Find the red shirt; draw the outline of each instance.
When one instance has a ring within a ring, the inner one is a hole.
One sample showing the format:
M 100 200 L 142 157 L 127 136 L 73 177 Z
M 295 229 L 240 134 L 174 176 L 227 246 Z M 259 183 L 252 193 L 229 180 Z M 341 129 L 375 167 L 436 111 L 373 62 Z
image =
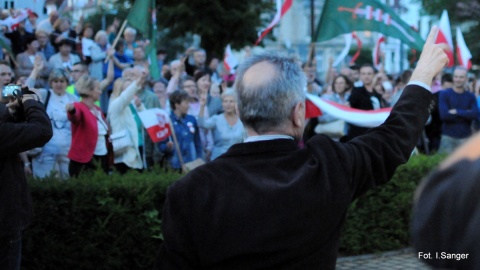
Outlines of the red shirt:
M 75 110 L 68 113 L 68 118 L 71 122 L 72 137 L 72 141 L 68 156 L 72 160 L 82 163 L 87 163 L 92 159 L 96 146 L 98 138 L 98 129 L 97 118 L 83 102 L 74 102 Z M 101 112 L 100 108 L 98 106 L 94 105 L 97 110 Z M 101 113 L 103 120 L 106 122 L 105 116 Z

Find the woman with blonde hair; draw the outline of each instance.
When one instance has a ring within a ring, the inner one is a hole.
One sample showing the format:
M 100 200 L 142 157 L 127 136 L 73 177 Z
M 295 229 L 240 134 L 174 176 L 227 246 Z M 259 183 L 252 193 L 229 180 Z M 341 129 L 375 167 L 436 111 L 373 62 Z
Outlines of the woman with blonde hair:
M 107 138 L 108 130 L 108 126 L 104 115 L 99 107 L 95 103 L 99 98 L 102 92 L 99 81 L 89 76 L 84 75 L 75 83 L 75 88 L 82 99 L 80 102 L 71 103 L 66 106 L 68 114 L 68 118 L 71 122 L 72 136 L 72 141 L 70 150 L 68 156 L 70 160 L 69 167 L 69 172 L 70 176 L 78 176 L 82 171 L 95 170 L 96 168 L 95 161 L 100 163 L 105 173 L 109 172 L 108 161 Z
M 215 159 L 219 156 L 224 153 L 234 144 L 243 142 L 245 135 L 244 127 L 237 114 L 235 109 L 236 101 L 235 94 L 233 89 L 227 89 L 221 96 L 223 109 L 224 113 L 214 115 L 208 119 L 204 118 L 207 101 L 207 92 L 200 95 L 200 109 L 198 119 L 198 126 L 203 128 L 212 130 L 213 134 L 214 145 L 212 151 L 211 160 Z
M 146 71 L 138 75 L 133 72 L 127 72 L 122 78 L 115 81 L 108 110 L 108 118 L 111 128 L 112 136 L 115 134 L 125 134 L 130 139 L 131 144 L 123 149 L 114 149 L 114 166 L 118 172 L 122 174 L 126 173 L 129 169 L 133 169 L 142 170 L 144 166 L 141 153 L 143 153 L 143 127 L 136 111 L 143 111 L 145 108 L 141 101 L 135 94 L 141 90 L 141 86 L 147 77 Z

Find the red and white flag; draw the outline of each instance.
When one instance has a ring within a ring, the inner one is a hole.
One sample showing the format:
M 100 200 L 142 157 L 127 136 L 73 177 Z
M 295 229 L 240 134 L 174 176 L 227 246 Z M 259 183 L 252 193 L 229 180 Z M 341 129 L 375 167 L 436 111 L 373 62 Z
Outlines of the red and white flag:
M 27 19 L 29 14 L 30 14 L 33 12 L 29 9 L 21 9 L 23 10 L 18 10 L 15 12 L 17 13 L 12 16 L 10 16 L 3 20 L 0 20 L 0 25 L 3 25 L 8 27 L 9 29 L 14 30 L 19 26 L 20 22 L 21 22 Z
M 461 28 L 457 26 L 456 33 L 457 53 L 457 57 L 459 61 L 459 64 L 464 67 L 468 70 L 472 67 L 472 64 L 470 60 L 472 57 L 472 55 L 466 44 L 462 33 L 460 29 Z
M 352 32 L 352 36 L 357 42 L 357 50 L 355 54 L 353 55 L 351 60 L 350 61 L 350 65 L 354 64 L 357 59 L 360 55 L 362 47 L 362 43 L 360 39 L 356 34 L 355 32 Z
M 380 34 L 378 38 L 376 41 L 374 50 L 372 51 L 373 65 L 378 69 L 380 69 L 380 60 L 381 44 L 385 42 L 385 36 L 381 35 Z
M 317 107 L 320 114 L 325 113 L 349 123 L 362 127 L 375 127 L 380 125 L 385 122 L 391 112 L 391 108 L 385 108 L 374 110 L 364 110 L 356 109 L 346 106 L 327 100 L 325 100 L 315 95 L 310 94 L 306 94 L 307 100 L 309 104 Z
M 139 116 L 150 137 L 154 143 L 166 140 L 171 134 L 170 123 L 169 116 L 166 111 L 158 108 L 154 108 L 138 112 Z
M 353 37 L 351 32 L 347 34 L 344 34 L 345 44 L 345 46 L 342 51 L 337 57 L 332 66 L 335 67 L 337 67 L 345 58 L 348 54 L 351 47 Z
M 259 44 L 260 42 L 271 30 L 280 20 L 284 15 L 291 7 L 293 2 L 293 0 L 285 0 L 285 1 L 282 6 L 282 0 L 276 0 L 276 5 L 277 11 L 275 16 L 269 25 L 265 29 L 260 32 L 259 33 L 259 37 L 255 43 L 255 46 Z
M 437 44 L 444 43 L 448 44 L 449 48 L 449 51 L 446 51 L 449 60 L 448 67 L 452 67 L 454 64 L 454 55 L 453 57 L 454 48 L 452 38 L 451 30 L 449 21 L 448 12 L 445 10 L 443 10 L 440 20 L 439 25 L 439 29 L 435 43 Z
M 228 44 L 225 50 L 224 59 L 224 65 L 225 69 L 230 73 L 228 74 L 234 74 L 235 72 L 235 67 L 239 64 L 237 59 L 231 50 L 230 44 Z

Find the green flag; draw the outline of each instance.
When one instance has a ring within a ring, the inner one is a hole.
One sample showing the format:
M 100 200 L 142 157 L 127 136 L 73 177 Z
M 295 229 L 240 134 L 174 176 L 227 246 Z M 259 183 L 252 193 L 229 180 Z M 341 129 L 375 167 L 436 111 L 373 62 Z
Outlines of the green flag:
M 140 32 L 146 37 L 148 37 L 150 41 L 149 45 L 145 49 L 145 54 L 149 60 L 150 64 L 149 68 L 151 77 L 157 81 L 160 77 L 160 71 L 157 63 L 156 52 L 156 42 L 157 44 L 156 35 L 156 13 L 155 0 L 137 0 L 134 4 L 129 13 L 127 17 L 127 20 L 130 25 L 135 28 Z
M 159 67 L 158 66 L 156 50 L 157 52 L 157 36 L 156 15 L 155 2 L 156 1 L 152 0 L 152 4 L 151 19 L 152 26 L 150 38 L 150 42 L 145 51 L 150 63 L 150 74 L 153 79 L 156 80 L 160 79 L 161 76 Z
M 364 0 L 360 1 L 352 0 L 326 0 L 323 9 L 321 17 L 318 24 L 314 38 L 314 41 L 325 41 L 333 38 L 341 34 L 349 33 L 353 31 L 371 31 L 378 32 L 391 37 L 399 39 L 412 48 L 418 50 L 422 50 L 424 42 L 420 35 L 407 24 L 397 15 L 395 14 L 394 10 L 376 0 Z
M 130 10 L 128 15 L 126 19 L 130 25 L 146 36 L 149 35 L 150 23 L 150 13 L 152 5 L 155 6 L 155 0 L 136 0 L 133 6 Z

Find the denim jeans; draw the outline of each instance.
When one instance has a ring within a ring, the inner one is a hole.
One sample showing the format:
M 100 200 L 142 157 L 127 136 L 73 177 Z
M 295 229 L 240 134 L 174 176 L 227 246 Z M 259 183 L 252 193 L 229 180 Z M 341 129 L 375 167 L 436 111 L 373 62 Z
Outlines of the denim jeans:
M 442 134 L 439 148 L 438 153 L 448 154 L 452 153 L 455 149 L 466 141 L 466 138 L 460 139 L 451 137 L 449 136 L 443 135 Z
M 5 270 L 19 270 L 21 261 L 22 238 L 22 234 L 20 230 L 15 232 L 0 235 L 0 269 Z

